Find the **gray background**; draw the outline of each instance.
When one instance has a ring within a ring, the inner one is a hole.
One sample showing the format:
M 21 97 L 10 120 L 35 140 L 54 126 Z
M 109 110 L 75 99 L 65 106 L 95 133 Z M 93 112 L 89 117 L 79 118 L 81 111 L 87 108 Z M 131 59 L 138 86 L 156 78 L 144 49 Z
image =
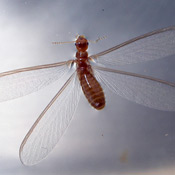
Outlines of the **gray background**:
M 80 103 L 74 118 L 68 130 L 52 153 L 43 161 L 37 165 L 32 167 L 24 167 L 19 160 L 18 153 L 19 147 L 23 138 L 41 112 L 58 89 L 58 87 L 48 87 L 40 91 L 24 97 L 6 102 L 0 104 L 0 174 L 4 175 L 9 174 L 17 175 L 22 174 L 60 174 L 64 175 L 81 174 L 124 174 L 155 175 L 166 174 L 171 175 L 175 174 L 175 113 L 160 111 L 148 108 L 131 102 L 114 95 L 106 89 L 104 90 L 107 98 L 107 105 L 105 109 L 101 111 L 95 111 L 88 103 L 83 95 L 81 95 Z M 175 0 L 159 0 L 155 1 L 149 0 L 68 0 L 61 1 L 57 0 L 29 1 L 18 0 L 8 1 L 0 1 L 0 72 L 18 68 L 62 61 L 72 59 L 76 51 L 74 44 L 56 45 L 51 44 L 52 41 L 66 41 L 73 40 L 77 34 L 83 34 L 90 40 L 94 40 L 100 36 L 106 36 L 108 38 L 96 44 L 90 44 L 89 53 L 93 54 L 135 37 L 153 30 L 173 25 L 175 25 Z M 173 56 L 165 59 L 134 65 L 124 67 L 125 69 L 136 72 L 141 73 L 145 72 L 150 75 L 170 81 L 175 81 L 175 60 Z

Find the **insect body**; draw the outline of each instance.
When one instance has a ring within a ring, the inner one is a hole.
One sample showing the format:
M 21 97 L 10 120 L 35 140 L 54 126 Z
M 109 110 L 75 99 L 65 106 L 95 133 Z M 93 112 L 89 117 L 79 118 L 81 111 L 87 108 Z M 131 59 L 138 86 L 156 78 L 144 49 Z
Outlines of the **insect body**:
M 36 91 L 54 82 L 56 84 L 60 84 L 60 79 L 68 75 L 69 77 L 60 90 L 56 94 L 40 115 L 25 137 L 20 147 L 19 153 L 22 163 L 26 165 L 32 165 L 37 163 L 47 156 L 52 150 L 58 142 L 68 126 L 77 108 L 81 92 L 81 86 L 85 95 L 89 102 L 94 108 L 99 110 L 105 107 L 105 99 L 102 87 L 106 87 L 114 93 L 129 100 L 145 106 L 160 110 L 169 111 L 175 111 L 175 84 L 170 82 L 144 75 L 118 70 L 114 67 L 116 66 L 141 62 L 158 59 L 172 55 L 175 55 L 175 26 L 154 31 L 135 38 L 93 55 L 88 56 L 87 50 L 88 46 L 88 41 L 84 36 L 79 36 L 75 43 L 77 48 L 76 59 L 52 64 L 42 65 L 14 70 L 2 73 L 0 73 L 0 101 L 4 101 L 20 97 Z M 76 64 L 76 69 L 71 68 L 72 72 L 71 73 L 68 65 Z M 92 59 L 96 62 L 92 66 L 91 61 Z
M 77 49 L 76 58 L 78 58 L 74 61 L 77 63 L 77 72 L 80 82 L 83 91 L 90 104 L 95 108 L 99 110 L 105 107 L 105 99 L 103 91 L 101 87 L 101 86 L 96 79 L 93 74 L 93 71 L 89 62 L 88 54 L 86 50 L 87 50 L 88 46 L 88 41 L 83 36 L 79 36 L 78 40 L 77 38 L 75 45 L 76 44 Z

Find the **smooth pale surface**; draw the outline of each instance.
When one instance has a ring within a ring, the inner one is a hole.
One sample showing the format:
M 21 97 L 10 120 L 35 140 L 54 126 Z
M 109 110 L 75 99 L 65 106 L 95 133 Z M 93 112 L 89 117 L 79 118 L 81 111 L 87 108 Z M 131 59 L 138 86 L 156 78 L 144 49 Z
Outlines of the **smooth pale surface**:
M 175 162 L 175 113 L 155 110 L 141 106 L 121 98 L 104 89 L 106 96 L 107 105 L 105 109 L 101 111 L 94 110 L 88 103 L 82 94 L 78 109 L 70 126 L 57 146 L 51 154 L 43 161 L 37 165 L 32 167 L 24 167 L 19 160 L 18 151 L 23 138 L 39 115 L 60 87 L 53 87 L 49 86 L 36 93 L 14 100 L 6 102 L 0 104 L 0 174 L 6 175 L 11 174 L 15 175 L 22 174 L 64 174 L 68 175 L 77 174 L 139 174 L 143 175 L 168 174 L 175 174 L 174 166 Z M 86 0 L 82 1 L 78 0 L 73 1 L 69 0 L 65 1 L 17 1 L 0 1 L 0 36 L 1 40 L 0 49 L 0 72 L 28 66 L 57 62 L 72 59 L 76 50 L 74 44 L 56 45 L 51 44 L 52 41 L 65 41 L 74 40 L 77 34 L 83 34 L 90 40 L 94 40 L 102 36 L 107 36 L 107 39 L 101 41 L 96 44 L 90 43 L 89 50 L 89 54 L 93 54 L 111 47 L 132 38 L 153 30 L 173 25 L 175 25 L 174 13 L 175 7 L 175 2 L 172 0 L 149 1 L 145 0 L 140 1 L 136 0 L 93 1 Z M 132 65 L 122 66 L 123 70 L 131 71 L 157 77 L 166 80 L 175 82 L 175 64 L 174 57 L 170 57 L 166 59 Z

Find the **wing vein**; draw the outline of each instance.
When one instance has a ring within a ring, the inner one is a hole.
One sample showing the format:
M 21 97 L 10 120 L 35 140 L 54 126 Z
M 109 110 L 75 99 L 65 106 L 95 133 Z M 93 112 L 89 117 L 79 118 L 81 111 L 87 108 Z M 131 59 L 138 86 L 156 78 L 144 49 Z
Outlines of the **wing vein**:
M 71 81 L 72 80 L 75 73 L 75 71 L 71 76 L 65 83 L 55 96 L 53 98 L 43 111 L 33 125 L 27 134 L 22 142 L 20 147 L 20 151 L 18 152 L 22 152 L 24 146 L 27 140 L 37 125 L 44 115 L 49 109 L 59 96 L 61 94 Z
M 122 47 L 134 42 L 141 39 L 157 34 L 172 30 L 175 30 L 175 27 L 173 26 L 171 27 L 169 27 L 153 31 L 140 36 L 136 37 L 125 42 L 115 46 L 111 48 L 101 52 L 94 55 L 91 55 L 90 58 L 92 58 L 96 59 L 101 56 L 111 52 Z
M 61 62 L 50 64 L 40 65 L 36 66 L 23 68 L 17 69 L 10 71 L 0 73 L 0 77 L 3 77 L 9 75 L 18 73 L 22 72 L 35 70 L 49 68 L 60 66 L 71 63 L 73 61 L 71 60 L 67 61 Z
M 123 71 L 114 69 L 106 68 L 105 67 L 93 66 L 93 68 L 104 71 L 115 73 L 126 75 L 130 76 L 137 77 L 150 80 L 164 84 L 174 87 L 175 87 L 175 84 L 171 82 L 166 81 L 156 78 L 149 76 L 138 74 L 130 72 Z

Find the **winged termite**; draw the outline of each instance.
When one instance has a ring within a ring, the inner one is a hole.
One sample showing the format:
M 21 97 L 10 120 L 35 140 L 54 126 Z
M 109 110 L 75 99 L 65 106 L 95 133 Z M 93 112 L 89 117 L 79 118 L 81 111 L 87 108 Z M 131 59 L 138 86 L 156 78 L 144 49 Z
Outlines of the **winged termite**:
M 74 70 L 63 86 L 53 98 L 43 111 L 29 131 L 21 144 L 19 153 L 22 163 L 26 165 L 32 165 L 37 163 L 47 156 L 49 153 L 55 146 L 67 128 L 76 110 L 81 92 L 81 87 L 90 104 L 96 109 L 100 110 L 105 107 L 105 96 L 102 87 L 106 86 L 113 92 L 127 99 L 146 106 L 160 110 L 171 111 L 175 111 L 175 84 L 170 82 L 147 76 L 119 70 L 115 69 L 115 66 L 140 62 L 154 60 L 175 54 L 175 26 L 154 31 L 130 40 L 94 55 L 88 56 L 87 50 L 88 48 L 88 41 L 83 35 L 79 36 L 75 42 L 77 50 L 75 59 L 57 63 L 24 68 L 6 72 L 0 74 L 0 101 L 9 100 L 23 96 L 38 90 L 54 82 L 59 82 L 61 77 L 68 74 L 69 70 Z M 76 65 L 76 69 L 72 66 L 72 65 Z M 91 64 L 93 60 L 93 65 Z

